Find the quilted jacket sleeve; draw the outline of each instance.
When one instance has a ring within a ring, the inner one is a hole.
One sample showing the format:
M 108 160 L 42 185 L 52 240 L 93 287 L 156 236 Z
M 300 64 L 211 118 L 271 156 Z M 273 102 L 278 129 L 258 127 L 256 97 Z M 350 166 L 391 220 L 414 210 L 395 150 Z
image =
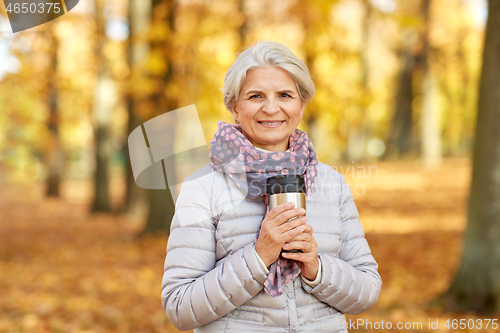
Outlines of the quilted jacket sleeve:
M 332 255 L 320 253 L 322 274 L 321 282 L 313 288 L 302 282 L 303 289 L 314 295 L 320 300 L 346 314 L 358 314 L 372 307 L 377 301 L 380 291 L 382 282 L 377 270 L 378 266 L 372 255 L 364 235 L 364 231 L 359 221 L 358 212 L 353 200 L 352 193 L 343 175 L 339 174 L 341 187 L 340 204 L 340 214 L 343 228 L 342 235 L 342 243 L 338 258 Z
M 252 243 L 229 255 L 216 268 L 216 260 L 215 219 L 211 214 L 209 200 L 201 181 L 195 181 L 184 182 L 177 201 L 168 242 L 163 276 L 161 301 L 165 312 L 174 326 L 181 330 L 190 330 L 209 323 L 225 315 L 234 309 L 252 298 L 262 289 L 266 276 L 259 262 Z

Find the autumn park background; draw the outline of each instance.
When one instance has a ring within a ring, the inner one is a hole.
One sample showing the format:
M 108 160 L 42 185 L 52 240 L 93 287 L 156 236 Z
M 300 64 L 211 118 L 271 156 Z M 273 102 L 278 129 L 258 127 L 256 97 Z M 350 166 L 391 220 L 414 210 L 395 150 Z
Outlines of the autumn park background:
M 0 3 L 0 248 L 0 332 L 175 332 L 160 305 L 160 287 L 173 203 L 168 191 L 139 189 L 130 170 L 127 141 L 128 134 L 150 118 L 195 103 L 207 143 L 214 134 L 218 120 L 234 122 L 222 102 L 223 76 L 241 49 L 259 40 L 278 40 L 293 50 L 309 67 L 317 93 L 307 108 L 299 128 L 308 132 L 321 161 L 333 166 L 347 177 L 369 242 L 383 280 L 382 292 L 375 308 L 347 320 L 422 323 L 422 328 L 392 329 L 403 332 L 498 332 L 491 323 L 486 329 L 486 319 L 500 319 L 500 18 L 500 0 L 311 0 L 307 1 L 219 0 L 81 0 L 73 10 L 54 20 L 15 34 L 11 32 L 4 5 Z M 381 331 L 361 325 L 356 331 L 371 332 Z M 428 321 L 439 322 L 439 329 L 429 329 Z M 469 326 L 460 330 L 460 319 Z

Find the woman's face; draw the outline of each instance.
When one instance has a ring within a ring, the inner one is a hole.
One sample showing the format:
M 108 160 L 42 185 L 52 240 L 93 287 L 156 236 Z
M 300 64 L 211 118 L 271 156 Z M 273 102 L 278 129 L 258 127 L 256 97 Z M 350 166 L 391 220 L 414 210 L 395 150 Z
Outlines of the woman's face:
M 255 68 L 248 71 L 238 99 L 232 106 L 233 115 L 240 124 L 244 135 L 255 147 L 273 151 L 284 151 L 288 149 L 288 139 L 297 127 L 302 118 L 304 108 L 306 103 L 301 101 L 294 81 L 288 72 L 281 68 L 271 67 L 269 68 Z

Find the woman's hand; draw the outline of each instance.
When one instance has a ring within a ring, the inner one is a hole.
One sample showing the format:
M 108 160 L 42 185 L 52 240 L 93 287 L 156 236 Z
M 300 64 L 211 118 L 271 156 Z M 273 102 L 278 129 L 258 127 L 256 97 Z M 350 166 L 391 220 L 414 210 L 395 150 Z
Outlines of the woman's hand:
M 305 210 L 301 208 L 292 208 L 296 205 L 291 202 L 277 206 L 272 210 L 267 212 L 265 217 L 261 225 L 259 236 L 255 244 L 255 250 L 267 267 L 277 260 L 285 243 L 290 241 L 305 231 L 307 218 L 304 216 Z M 298 217 L 290 221 L 287 221 L 294 217 Z
M 307 279 L 312 281 L 316 279 L 319 269 L 319 263 L 317 249 L 317 244 L 315 239 L 313 236 L 313 228 L 307 224 L 305 226 L 305 231 L 301 233 L 286 243 L 283 247 L 284 250 L 298 249 L 302 250 L 302 253 L 285 252 L 281 253 L 284 258 L 298 261 L 301 269 L 301 275 Z

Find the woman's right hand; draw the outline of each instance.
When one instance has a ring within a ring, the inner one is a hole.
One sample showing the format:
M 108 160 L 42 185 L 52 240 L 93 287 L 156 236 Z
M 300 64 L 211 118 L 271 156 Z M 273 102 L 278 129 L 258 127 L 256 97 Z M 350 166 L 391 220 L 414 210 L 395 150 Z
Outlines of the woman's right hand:
M 285 243 L 289 241 L 304 231 L 307 220 L 304 209 L 300 208 L 294 208 L 295 203 L 290 202 L 279 205 L 269 212 L 269 207 L 261 226 L 259 236 L 255 244 L 255 250 L 267 267 L 277 260 Z M 290 221 L 288 221 L 295 217 L 299 217 Z

